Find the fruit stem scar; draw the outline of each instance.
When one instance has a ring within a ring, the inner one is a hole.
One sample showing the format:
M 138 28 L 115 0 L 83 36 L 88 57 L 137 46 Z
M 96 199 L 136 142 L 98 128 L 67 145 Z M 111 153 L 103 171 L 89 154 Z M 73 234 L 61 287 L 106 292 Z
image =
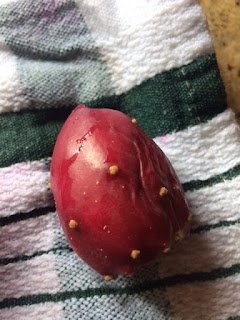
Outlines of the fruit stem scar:
M 104 280 L 108 281 L 113 279 L 113 277 L 109 275 L 105 275 L 104 278 Z
M 166 187 L 162 187 L 160 190 L 159 194 L 161 195 L 159 196 L 163 196 L 166 195 L 168 193 L 168 189 Z
M 71 229 L 75 229 L 78 225 L 76 221 L 74 220 L 70 220 L 69 224 L 69 228 Z
M 168 253 L 170 251 L 170 247 L 168 247 L 164 249 L 163 252 L 164 253 Z
M 132 250 L 131 253 L 131 257 L 134 259 L 138 258 L 140 254 L 140 250 Z
M 109 167 L 109 172 L 111 175 L 115 175 L 118 171 L 118 169 L 119 171 L 118 166 L 114 165 Z
M 137 121 L 134 117 L 132 120 L 133 125 L 134 124 L 138 123 L 137 122 Z

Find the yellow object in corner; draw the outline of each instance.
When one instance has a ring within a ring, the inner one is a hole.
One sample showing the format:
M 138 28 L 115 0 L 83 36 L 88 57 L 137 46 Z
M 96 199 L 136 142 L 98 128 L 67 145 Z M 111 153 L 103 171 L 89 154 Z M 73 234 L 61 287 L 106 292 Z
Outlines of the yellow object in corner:
M 220 73 L 226 89 L 228 105 L 230 107 L 236 112 L 238 120 L 240 120 L 240 36 L 239 32 L 240 28 L 240 0 L 200 0 L 200 3 L 205 13 L 207 20 L 210 33 L 213 41 Z

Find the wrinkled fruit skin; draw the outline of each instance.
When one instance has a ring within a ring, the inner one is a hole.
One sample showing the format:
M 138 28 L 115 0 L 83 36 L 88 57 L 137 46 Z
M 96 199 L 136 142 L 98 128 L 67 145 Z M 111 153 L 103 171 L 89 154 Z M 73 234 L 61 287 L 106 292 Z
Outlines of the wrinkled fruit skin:
M 155 143 L 134 121 L 119 111 L 107 109 L 90 109 L 80 105 L 70 115 L 63 126 L 57 139 L 52 158 L 50 181 L 60 222 L 68 241 L 75 252 L 88 264 L 107 279 L 115 278 L 119 274 L 130 275 L 138 267 L 151 261 L 158 256 L 160 252 L 167 252 L 175 242 L 180 240 L 189 234 L 189 225 L 190 215 L 182 187 L 170 163 L 162 151 Z

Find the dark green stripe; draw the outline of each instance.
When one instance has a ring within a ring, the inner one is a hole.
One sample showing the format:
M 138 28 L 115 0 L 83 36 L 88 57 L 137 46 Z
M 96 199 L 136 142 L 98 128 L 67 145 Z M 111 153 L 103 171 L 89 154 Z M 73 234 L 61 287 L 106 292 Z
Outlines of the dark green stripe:
M 52 253 L 56 254 L 61 253 L 61 250 L 72 251 L 74 251 L 68 246 L 61 246 L 63 247 L 51 248 L 53 249 L 38 251 L 31 255 L 27 255 L 19 256 L 11 258 L 6 258 L 0 259 L 0 265 L 6 265 L 10 263 L 17 263 L 17 262 L 30 260 L 36 256 L 40 256 L 44 254 Z M 240 219 L 236 219 L 238 220 L 228 221 L 221 221 L 215 224 L 209 225 L 203 225 L 191 230 L 192 235 L 193 234 L 197 234 L 202 232 L 206 232 L 210 230 L 224 227 L 228 227 L 240 223 Z
M 210 225 L 206 225 L 200 226 L 196 228 L 191 230 L 191 233 L 196 234 L 197 234 L 204 231 L 205 232 L 210 230 L 224 227 L 228 227 L 240 223 L 240 217 L 239 219 L 231 221 L 221 221 L 215 224 Z
M 185 192 L 187 191 L 191 191 L 200 189 L 206 187 L 210 187 L 218 183 L 226 182 L 224 181 L 227 180 L 231 180 L 236 177 L 240 175 L 240 165 L 236 165 L 236 166 L 228 170 L 228 171 L 205 180 L 194 180 L 182 184 L 183 187 Z
M 209 54 L 198 59 L 186 66 L 159 74 L 152 78 L 135 87 L 131 90 L 119 96 L 98 99 L 97 101 L 91 101 L 87 104 L 89 107 L 114 108 L 120 110 L 133 118 L 136 118 L 141 128 L 149 135 L 153 138 L 159 136 L 169 133 L 182 130 L 188 127 L 207 121 L 226 109 L 227 104 L 226 99 L 225 90 L 220 77 L 216 61 L 215 54 Z
M 40 110 L 24 111 L 17 113 L 8 113 L 1 115 L 0 120 L 0 167 L 8 166 L 15 163 L 34 160 L 39 160 L 46 157 L 51 157 L 56 138 L 65 120 L 72 110 L 69 108 L 64 108 L 62 109 L 50 109 Z
M 185 129 L 189 126 L 193 126 L 210 119 L 226 109 L 226 100 L 224 88 L 220 78 L 214 53 L 195 60 L 193 63 L 183 67 L 159 74 L 137 86 L 125 93 L 117 96 L 112 96 L 85 103 L 90 107 L 101 107 L 117 109 L 127 114 L 131 117 L 137 118 L 139 125 L 152 137 L 154 137 L 168 133 Z M 30 160 L 36 160 L 51 156 L 55 141 L 60 130 L 65 120 L 75 106 L 69 106 L 68 108 L 25 111 L 17 113 L 7 113 L 0 116 L 0 167 L 8 166 L 14 163 Z
M 47 250 L 43 250 L 33 253 L 35 254 L 29 255 L 24 255 L 11 258 L 6 258 L 0 259 L 0 265 L 6 265 L 10 263 L 15 263 L 30 260 L 36 257 L 42 256 L 42 255 L 51 253 L 56 254 L 61 254 L 61 251 L 67 251 L 71 252 L 74 250 L 68 246 L 61 246 L 63 247 L 54 248 Z
M 240 320 L 240 316 L 234 316 L 227 319 L 228 320 Z
M 55 206 L 47 206 L 49 207 L 39 208 L 35 209 L 27 213 L 17 213 L 13 215 L 5 217 L 1 217 L 0 220 L 0 227 L 8 225 L 12 223 L 14 223 L 32 218 L 38 217 L 43 215 L 47 215 L 50 212 L 55 212 Z
M 18 306 L 30 305 L 42 303 L 47 302 L 62 302 L 68 299 L 75 298 L 84 298 L 96 296 L 109 295 L 121 295 L 125 294 L 129 295 L 138 294 L 145 291 L 152 290 L 160 288 L 169 287 L 181 284 L 185 284 L 197 282 L 213 281 L 219 279 L 226 278 L 240 273 L 240 264 L 236 264 L 228 268 L 220 268 L 213 270 L 210 272 L 198 272 L 190 274 L 184 274 L 167 277 L 156 281 L 151 281 L 138 284 L 134 286 L 130 286 L 122 288 L 103 287 L 99 288 L 91 288 L 83 290 L 80 289 L 76 291 L 64 292 L 59 292 L 55 294 L 42 294 L 25 296 L 18 298 L 12 298 L 4 299 L 0 304 L 0 309 L 13 307 Z

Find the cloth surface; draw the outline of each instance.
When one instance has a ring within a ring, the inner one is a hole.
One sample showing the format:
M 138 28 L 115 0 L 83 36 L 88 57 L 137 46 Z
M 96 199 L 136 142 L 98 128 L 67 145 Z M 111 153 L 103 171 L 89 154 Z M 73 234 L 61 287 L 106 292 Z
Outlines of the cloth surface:
M 105 0 L 50 0 L 2 0 L 0 6 L 0 230 L 0 319 L 34 319 L 133 320 L 195 320 L 221 320 L 240 319 L 240 140 L 240 130 L 235 121 L 233 112 L 227 107 L 225 92 L 218 70 L 215 56 L 202 9 L 197 0 Z M 80 103 L 92 107 L 102 107 L 118 109 L 137 119 L 138 123 L 154 140 L 169 158 L 183 185 L 193 218 L 190 238 L 184 241 L 154 262 L 141 268 L 131 277 L 119 276 L 116 280 L 107 282 L 87 265 L 75 256 L 65 239 L 58 220 L 51 191 L 48 187 L 51 156 L 56 138 L 63 123 L 74 107 Z

